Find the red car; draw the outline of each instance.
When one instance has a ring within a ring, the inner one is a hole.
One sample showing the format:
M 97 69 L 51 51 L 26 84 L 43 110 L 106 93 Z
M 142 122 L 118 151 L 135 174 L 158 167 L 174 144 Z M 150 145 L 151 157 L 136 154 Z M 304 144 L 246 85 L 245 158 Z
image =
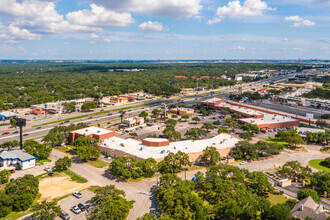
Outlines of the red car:
M 10 126 L 9 128 L 14 128 L 14 126 Z
M 4 132 L 6 133 L 2 133 L 2 135 L 6 135 L 10 133 L 11 132 Z
M 9 171 L 13 174 L 14 172 L 15 174 L 15 170 L 14 170 Z

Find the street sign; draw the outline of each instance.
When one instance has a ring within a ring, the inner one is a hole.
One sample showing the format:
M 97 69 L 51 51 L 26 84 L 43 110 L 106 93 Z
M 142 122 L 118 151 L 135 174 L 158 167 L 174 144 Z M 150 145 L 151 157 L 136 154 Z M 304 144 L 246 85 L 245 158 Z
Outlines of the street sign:
M 306 113 L 306 118 L 311 119 L 315 118 L 314 117 L 314 114 L 310 113 Z

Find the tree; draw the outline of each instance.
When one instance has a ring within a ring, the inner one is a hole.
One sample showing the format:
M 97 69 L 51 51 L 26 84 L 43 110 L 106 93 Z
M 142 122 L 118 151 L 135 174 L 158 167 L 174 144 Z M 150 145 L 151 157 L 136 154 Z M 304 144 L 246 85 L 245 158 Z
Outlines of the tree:
M 217 126 L 222 124 L 221 123 L 220 121 L 219 121 L 214 121 L 212 124 Z
M 237 160 L 241 159 L 246 160 L 251 160 L 258 159 L 259 157 L 258 152 L 257 154 L 256 146 L 246 141 L 240 141 L 242 142 L 238 142 L 231 150 L 229 154 Z
M 224 128 L 219 128 L 218 130 L 218 134 L 225 133 L 230 133 L 228 129 Z
M 259 195 L 262 195 L 268 192 L 270 192 L 274 191 L 274 187 L 272 185 L 268 180 L 267 176 L 264 173 L 260 172 L 251 172 L 247 174 L 248 180 L 249 184 L 250 183 L 249 187 L 253 189 L 253 191 Z
M 234 113 L 230 116 L 235 120 L 236 120 L 240 118 L 242 118 L 242 116 L 236 113 Z
M 60 133 L 50 132 L 41 140 L 46 144 L 50 144 L 52 147 L 59 146 L 63 143 L 64 143 L 64 142 L 66 138 L 64 133 Z
M 198 117 L 193 117 L 192 120 L 195 121 L 196 125 L 200 120 L 200 118 Z
M 296 145 L 301 144 L 305 144 L 305 143 L 302 139 L 300 135 L 298 134 L 296 130 L 291 130 L 287 131 L 280 131 L 276 134 L 276 138 L 277 137 L 281 138 L 290 145 L 296 147 Z
M 81 109 L 83 111 L 90 111 L 91 109 L 95 109 L 97 107 L 95 103 L 93 102 L 86 102 L 82 104 Z
M 322 128 L 324 127 L 328 127 L 329 126 L 326 121 L 322 120 L 317 120 L 315 123 L 316 125 Z
M 312 189 L 300 189 L 298 192 L 297 197 L 300 201 L 301 200 L 308 197 L 309 196 L 311 196 L 314 201 L 319 204 L 320 204 L 321 200 L 318 196 L 316 191 Z
M 183 116 L 182 114 L 181 119 L 185 119 L 186 120 L 190 118 L 190 116 L 186 114 L 184 115 Z
M 206 147 L 206 148 L 204 151 L 203 149 L 202 162 L 208 166 L 212 166 L 217 164 L 220 160 L 220 155 L 216 148 L 214 147 Z
M 170 141 L 174 140 L 181 139 L 181 133 L 177 131 L 176 131 L 174 127 L 166 127 L 163 132 L 163 134 L 167 136 L 167 137 Z
M 172 103 L 169 107 L 169 109 L 173 109 L 177 108 L 177 105 L 173 104 Z
M 169 153 L 164 159 L 164 160 L 159 163 L 159 170 L 162 174 L 167 173 L 176 173 L 182 170 L 183 166 L 191 166 L 191 161 L 190 163 L 188 154 L 179 151 L 175 154 L 172 152 Z
M 327 192 L 329 196 L 330 190 L 330 180 L 329 182 L 330 176 L 330 172 L 324 171 L 320 171 L 318 172 L 314 172 L 311 177 L 311 186 L 314 186 L 319 193 L 322 194 L 325 192 Z
M 63 103 L 64 109 L 65 107 L 66 112 L 74 112 L 76 109 L 76 102 L 67 102 Z
M 11 174 L 12 173 L 8 170 L 4 170 L 0 171 L 0 184 L 3 184 L 8 182 Z
M 326 157 L 322 163 L 323 166 L 330 168 L 330 157 L 327 157 L 327 159 Z
M 157 220 L 158 219 L 156 215 L 152 213 L 147 213 L 142 216 L 137 218 L 137 220 Z
M 87 216 L 87 219 L 93 220 L 94 219 L 107 219 L 111 220 L 124 219 L 128 216 L 129 210 L 133 207 L 134 201 L 129 201 L 125 199 L 125 192 L 122 190 L 116 189 L 114 185 L 110 185 L 103 187 L 101 187 L 95 191 L 96 195 L 91 199 L 94 205 L 90 212 Z
M 34 140 L 30 139 L 31 140 L 26 140 L 23 145 L 23 149 L 30 154 L 38 158 L 38 160 L 43 160 L 48 158 L 49 157 L 52 150 L 52 147 L 42 144 L 41 144 Z
M 161 111 L 160 109 L 153 109 L 152 112 L 153 115 L 158 117 Z
M 152 177 L 158 170 L 157 164 L 156 160 L 152 158 L 148 158 L 148 159 L 143 160 L 137 163 L 137 167 L 141 168 L 143 172 L 143 176 L 146 177 Z
M 240 133 L 239 136 L 241 138 L 245 140 L 246 140 L 250 141 L 252 138 L 250 133 L 248 132 L 242 132 L 244 133 Z
M 205 129 L 207 133 L 208 132 L 210 132 L 208 131 L 214 129 L 215 128 L 211 125 L 213 124 L 208 123 L 204 123 L 202 127 L 202 129 Z
M 73 143 L 73 147 L 74 145 L 76 148 L 77 156 L 85 160 L 86 161 L 91 159 L 96 160 L 100 155 L 100 151 L 97 150 L 95 146 L 97 146 L 98 142 L 98 140 L 88 137 L 80 136 L 80 137 L 76 139 Z
M 225 115 L 229 115 L 230 113 L 231 112 L 227 109 L 225 108 L 221 110 L 221 114 Z
M 164 122 L 167 127 L 171 127 L 169 126 L 174 127 L 177 125 L 178 121 L 173 119 L 169 119 Z
M 265 209 L 264 212 L 261 213 L 261 219 L 264 220 L 292 220 L 291 211 L 290 207 L 286 204 L 276 204 L 267 209 Z
M 67 156 L 64 157 L 59 159 L 55 162 L 55 164 L 56 170 L 61 171 L 67 170 L 70 166 L 71 168 L 72 160 Z
M 282 166 L 279 172 L 280 173 L 294 180 L 301 180 L 305 179 L 311 175 L 312 171 L 309 167 L 303 167 L 300 162 L 296 161 L 288 161 Z
M 148 113 L 144 111 L 142 111 L 139 115 L 139 117 L 143 117 L 145 120 L 148 116 Z
M 196 140 L 200 138 L 203 135 L 205 135 L 204 131 L 202 129 L 198 128 L 189 128 L 191 129 L 187 130 L 184 136 L 190 139 Z
M 18 147 L 20 145 L 19 141 L 15 140 L 11 141 L 7 141 L 2 144 L 1 145 L 0 147 L 3 148 L 5 148 L 9 151 L 13 149 L 14 148 Z
M 254 124 L 249 123 L 245 123 L 244 125 L 243 123 L 242 129 L 249 132 L 250 133 L 254 133 L 256 134 L 260 132 L 260 130 L 258 126 Z
M 34 219 L 47 220 L 51 220 L 60 215 L 61 211 L 60 205 L 59 207 L 57 204 L 58 203 L 54 201 L 52 202 L 48 202 L 45 200 L 40 203 L 38 203 L 35 205 L 34 205 L 32 209 L 35 212 L 31 215 Z

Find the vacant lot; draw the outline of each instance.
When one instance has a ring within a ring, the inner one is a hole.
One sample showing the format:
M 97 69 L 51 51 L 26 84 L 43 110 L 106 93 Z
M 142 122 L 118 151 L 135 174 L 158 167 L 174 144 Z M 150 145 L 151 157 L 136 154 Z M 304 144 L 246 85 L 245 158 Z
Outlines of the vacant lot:
M 60 176 L 52 177 L 45 178 L 40 181 L 39 186 L 39 192 L 41 193 L 41 197 L 40 200 L 48 199 L 52 199 L 64 196 L 68 194 L 70 194 L 75 191 L 79 191 L 88 187 L 89 187 L 89 183 L 79 183 L 71 181 L 69 176 L 68 176 L 64 174 L 60 174 Z

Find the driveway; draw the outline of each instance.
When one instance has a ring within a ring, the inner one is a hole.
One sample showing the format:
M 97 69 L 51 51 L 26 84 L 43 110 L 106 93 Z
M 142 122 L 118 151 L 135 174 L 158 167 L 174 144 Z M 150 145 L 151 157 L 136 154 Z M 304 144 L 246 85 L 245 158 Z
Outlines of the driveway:
M 87 189 L 82 191 L 81 190 L 82 196 L 82 198 L 78 199 L 72 195 L 58 202 L 58 204 L 61 208 L 63 210 L 70 215 L 70 220 L 84 220 L 86 219 L 86 215 L 90 210 L 91 206 L 91 202 L 90 200 L 95 194 L 95 193 Z M 81 203 L 86 207 L 86 211 L 82 212 L 78 214 L 73 213 L 70 209 L 74 206 L 76 206 L 80 203 Z M 57 217 L 56 219 L 62 219 L 58 217 Z

